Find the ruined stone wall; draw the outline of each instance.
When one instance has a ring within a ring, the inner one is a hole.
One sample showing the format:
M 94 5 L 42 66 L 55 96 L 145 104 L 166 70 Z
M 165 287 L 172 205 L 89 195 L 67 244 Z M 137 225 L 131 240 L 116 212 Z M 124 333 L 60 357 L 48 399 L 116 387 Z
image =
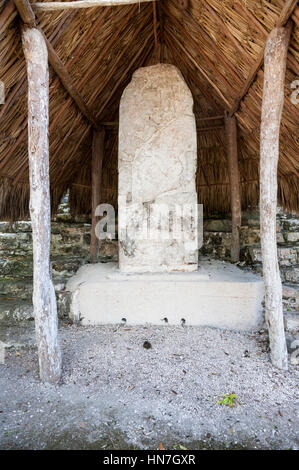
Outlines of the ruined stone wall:
M 9 322 L 32 318 L 32 242 L 31 225 L 29 221 L 13 223 L 0 222 L 0 320 Z M 61 205 L 60 212 L 52 222 L 51 257 L 54 283 L 56 292 L 60 317 L 65 317 L 68 313 L 68 295 L 64 290 L 67 279 L 73 275 L 81 265 L 89 261 L 90 232 L 91 228 L 88 218 L 74 219 L 69 213 L 67 203 Z M 277 232 L 279 263 L 281 275 L 284 284 L 283 291 L 285 309 L 299 310 L 299 218 L 280 211 L 277 217 Z M 201 256 L 230 261 L 231 222 L 229 217 L 218 216 L 204 220 L 204 243 L 199 254 L 199 264 Z M 241 237 L 241 264 L 245 269 L 248 265 L 258 272 L 262 271 L 259 230 L 259 215 L 256 210 L 243 214 Z M 99 261 L 105 262 L 118 259 L 117 241 L 101 242 Z
M 299 311 L 299 218 L 294 215 L 286 213 L 280 210 L 277 215 L 277 233 L 278 259 L 281 277 L 283 285 L 284 309 Z M 204 224 L 203 246 L 200 250 L 199 256 L 204 255 L 214 259 L 222 259 L 226 261 L 230 261 L 231 228 L 231 221 L 229 217 L 221 216 L 205 219 Z M 241 242 L 240 267 L 250 267 L 255 271 L 262 274 L 262 266 L 259 225 L 259 213 L 257 210 L 248 212 L 242 214 Z
M 277 234 L 278 256 L 279 263 L 282 281 L 292 284 L 299 284 L 299 219 L 292 215 L 279 211 L 277 218 Z M 230 218 L 216 217 L 204 220 L 204 233 L 203 246 L 200 253 L 211 257 L 230 261 L 231 226 L 231 222 Z M 259 225 L 259 214 L 257 210 L 242 214 L 241 243 L 241 265 L 249 265 L 258 272 L 261 272 L 261 255 Z
M 31 221 L 21 221 L 11 224 L 7 222 L 0 222 L 0 322 L 10 322 L 33 319 L 32 294 L 32 278 L 33 272 Z M 81 266 L 89 261 L 90 236 L 91 228 L 88 217 L 77 219 L 70 215 L 67 200 L 60 207 L 58 215 L 52 220 L 51 231 L 51 258 L 52 272 L 58 305 L 58 312 L 60 317 L 68 316 L 69 306 L 69 296 L 65 289 L 66 282 Z M 105 262 L 117 258 L 116 244 L 106 243 L 100 249 L 100 260 Z

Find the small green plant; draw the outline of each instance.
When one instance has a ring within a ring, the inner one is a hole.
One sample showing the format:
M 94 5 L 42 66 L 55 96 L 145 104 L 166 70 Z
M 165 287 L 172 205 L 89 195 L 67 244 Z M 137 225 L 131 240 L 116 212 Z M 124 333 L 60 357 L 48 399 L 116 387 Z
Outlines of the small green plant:
M 231 395 L 225 394 L 224 393 L 220 395 L 219 399 L 220 400 L 216 403 L 224 405 L 231 407 L 234 407 L 236 398 L 239 396 L 235 394 L 229 394 Z

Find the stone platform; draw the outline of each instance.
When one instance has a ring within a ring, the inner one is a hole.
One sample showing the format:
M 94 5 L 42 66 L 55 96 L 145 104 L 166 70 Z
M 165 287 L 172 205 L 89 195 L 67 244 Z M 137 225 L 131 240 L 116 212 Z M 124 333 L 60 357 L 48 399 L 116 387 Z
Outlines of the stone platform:
M 167 324 L 208 326 L 240 330 L 251 330 L 259 327 L 262 321 L 262 303 L 264 294 L 263 279 L 259 276 L 242 270 L 229 263 L 205 260 L 197 272 L 189 273 L 127 274 L 119 272 L 116 264 L 110 263 L 82 266 L 75 276 L 68 281 L 67 288 L 71 293 L 71 317 L 85 325 L 118 324 L 125 320 L 129 325 L 152 324 L 158 325 Z

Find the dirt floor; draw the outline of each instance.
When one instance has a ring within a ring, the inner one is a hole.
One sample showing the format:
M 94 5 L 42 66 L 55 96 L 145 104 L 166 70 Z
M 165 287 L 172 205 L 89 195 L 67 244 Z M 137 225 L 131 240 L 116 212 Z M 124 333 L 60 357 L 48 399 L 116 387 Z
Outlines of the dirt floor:
M 268 353 L 267 336 L 264 331 L 252 334 L 197 327 L 132 327 L 124 325 L 97 327 L 84 327 L 64 324 L 60 326 L 60 336 L 63 353 L 63 376 L 61 385 L 53 386 L 40 383 L 38 377 L 38 367 L 33 325 L 1 328 L 0 339 L 7 343 L 5 364 L 0 365 L 0 449 L 156 449 L 161 441 L 165 449 L 220 449 L 225 448 L 268 449 L 298 449 L 298 382 L 298 366 L 290 365 L 289 372 L 281 372 L 271 366 Z M 219 403 L 219 396 L 224 393 L 237 395 L 234 406 L 230 407 Z M 150 342 L 149 350 L 144 347 L 144 341 Z

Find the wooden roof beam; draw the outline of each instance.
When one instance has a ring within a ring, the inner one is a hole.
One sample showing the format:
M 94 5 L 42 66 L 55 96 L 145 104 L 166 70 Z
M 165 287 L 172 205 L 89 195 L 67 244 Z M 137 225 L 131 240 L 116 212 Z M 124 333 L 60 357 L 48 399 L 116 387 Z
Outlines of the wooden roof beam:
M 150 10 L 149 13 L 145 16 L 144 21 L 140 23 L 140 24 L 133 34 L 130 42 L 125 45 L 122 49 L 120 53 L 111 65 L 109 69 L 109 73 L 106 74 L 104 79 L 101 84 L 101 88 L 99 90 L 95 90 L 88 100 L 87 104 L 96 102 L 95 101 L 110 82 L 113 77 L 115 72 L 121 63 L 121 61 L 131 47 L 135 40 L 141 32 L 145 29 L 149 19 L 150 19 L 151 14 Z M 102 106 L 97 114 L 99 115 L 101 114 Z
M 68 60 L 67 65 L 68 68 L 72 66 L 76 59 L 83 53 L 98 29 L 103 23 L 105 17 L 107 13 L 107 9 L 104 9 L 102 13 L 99 17 L 94 23 L 90 29 L 86 34 L 80 44 L 72 54 L 70 59 Z M 27 132 L 27 119 L 25 119 L 22 128 L 22 130 L 14 144 L 11 146 L 4 159 L 0 160 L 0 172 L 4 167 L 9 159 L 13 154 L 18 146 L 25 137 Z M 76 15 L 75 11 L 68 16 L 68 17 L 60 26 L 56 37 L 51 34 L 51 41 L 54 45 L 62 35 L 65 29 L 68 25 L 70 20 Z M 14 179 L 16 181 L 21 178 L 24 172 L 28 165 L 28 159 L 26 155 L 23 163 L 21 168 L 17 175 Z M 59 79 L 57 75 L 52 86 L 52 91 L 59 83 Z M 49 133 L 53 129 L 52 124 L 56 121 L 54 119 L 51 124 L 49 128 Z M 70 96 L 69 98 L 70 102 L 72 100 Z M 1 112 L 0 114 L 0 120 L 1 118 Z M 4 106 L 6 106 L 6 102 Z
M 160 63 L 163 63 L 164 61 L 164 51 L 165 47 L 164 34 L 164 15 L 163 11 L 161 7 L 161 2 L 159 1 L 157 5 L 158 7 L 158 14 L 159 22 L 160 28 L 159 26 L 160 33 L 159 37 L 160 43 Z
M 135 63 L 140 57 L 144 51 L 149 45 L 149 44 L 152 39 L 153 34 L 152 29 L 149 34 L 146 38 L 143 45 L 136 55 L 134 55 L 128 66 L 120 78 L 116 83 L 109 95 L 106 101 L 107 105 L 108 104 L 115 91 L 119 86 L 122 81 L 123 81 L 125 77 L 130 71 L 134 65 Z M 63 175 L 63 170 L 66 168 L 74 153 L 73 151 L 72 153 L 66 162 L 58 177 L 56 179 L 59 183 L 59 177 Z M 55 161 L 55 158 L 57 151 L 56 151 L 53 157 L 53 161 Z M 63 143 L 67 142 L 66 141 L 66 137 L 64 140 L 63 138 Z M 144 65 L 143 64 L 143 60 L 142 63 L 138 65 L 140 66 Z
M 50 42 L 45 38 L 46 43 L 48 50 L 48 55 L 49 61 L 54 70 L 60 79 L 61 82 L 68 93 L 72 98 L 81 112 L 87 119 L 94 128 L 99 128 L 95 117 L 92 113 L 88 108 L 85 102 L 75 86 L 69 73 L 64 65 L 56 53 Z
M 195 67 L 205 79 L 214 89 L 216 91 L 217 95 L 221 101 L 223 106 L 226 110 L 230 109 L 230 104 L 221 91 L 214 82 L 206 73 L 203 69 L 193 57 L 189 52 L 177 38 L 167 23 L 166 27 L 167 31 L 173 40 L 187 57 L 188 57 Z
M 132 59 L 129 64 L 126 68 L 124 72 L 114 85 L 110 91 L 109 95 L 108 96 L 102 104 L 97 115 L 101 117 L 101 115 L 109 103 L 115 93 L 117 89 L 125 78 L 127 74 L 133 66 L 138 57 L 139 57 L 144 50 L 144 46 L 143 46 Z M 151 30 L 149 34 L 146 38 L 145 41 L 145 45 L 148 45 L 149 42 L 152 37 L 153 33 Z
M 172 15 L 162 4 L 162 8 L 165 12 L 171 21 L 171 23 L 175 25 L 176 29 L 181 32 L 182 36 L 186 38 L 193 46 L 196 51 L 200 57 L 204 59 L 207 65 L 208 70 L 212 70 L 215 77 L 217 77 L 219 81 L 224 83 L 227 89 L 234 95 L 235 92 L 230 83 L 226 79 L 219 71 L 215 65 L 205 53 L 198 43 L 194 40 L 191 34 L 189 34 L 185 27 L 180 23 L 174 15 Z
M 213 40 L 209 34 L 203 28 L 200 23 L 196 22 L 190 12 L 183 10 L 181 15 L 185 16 L 186 20 L 191 22 L 193 26 L 203 38 L 203 40 L 207 42 L 213 51 L 217 59 L 234 78 L 236 82 L 240 84 L 242 83 L 240 78 L 234 69 Z M 175 17 L 167 10 L 170 17 L 173 18 Z M 201 49 L 199 44 L 197 47 L 200 52 Z M 189 25 L 185 24 L 184 27 Z M 194 38 L 191 36 L 192 40 Z
M 242 101 L 245 96 L 253 83 L 259 70 L 263 64 L 264 58 L 265 45 L 264 45 L 259 55 L 257 61 L 253 65 L 250 70 L 248 77 L 245 82 L 241 90 L 239 95 L 235 98 L 234 102 L 230 110 L 230 116 L 237 112 Z M 287 0 L 275 24 L 278 27 L 284 26 L 288 21 L 292 15 L 297 5 L 298 1 L 296 0 Z
M 131 42 L 125 47 L 124 47 L 120 55 L 115 61 L 109 74 L 108 73 L 103 84 L 104 88 L 113 75 L 112 71 L 117 65 L 120 59 L 127 51 L 132 43 Z M 51 158 L 50 167 L 50 171 L 54 171 L 55 165 L 57 166 L 55 159 L 56 155 L 59 153 L 59 149 L 64 145 L 67 139 L 67 136 L 65 136 L 60 143 L 59 147 L 55 151 Z M 67 166 L 71 160 L 74 153 L 72 151 L 70 157 L 66 161 L 64 166 L 61 170 L 57 178 L 57 182 Z M 137 6 L 136 4 L 130 11 L 129 13 L 122 23 L 131 18 L 136 10 Z M 103 57 L 106 52 L 104 51 L 108 50 L 108 45 L 110 45 L 112 38 L 105 46 L 101 51 L 100 57 Z M 58 114 L 62 114 L 67 108 L 71 100 L 68 100 L 62 108 Z M 121 24 L 116 33 L 115 34 L 118 39 L 124 25 L 125 24 Z M 135 32 L 133 38 L 135 38 L 135 33 L 137 36 L 140 30 L 144 25 L 143 21 L 140 26 Z M 75 121 L 70 128 L 69 133 L 71 133 L 75 126 Z M 85 74 L 84 80 L 88 78 L 89 70 Z M 144 21 L 148 19 L 152 12 L 149 12 Z M 94 94 L 89 99 L 94 101 Z M 101 92 L 103 90 L 99 90 L 97 94 Z M 55 118 L 54 120 L 51 125 L 55 122 Z M 138 58 L 135 56 L 136 60 Z M 101 126 L 101 123 L 98 124 Z
M 298 0 L 289 0 L 285 2 L 285 3 L 280 14 L 280 15 L 275 24 L 276 27 L 280 27 L 285 26 L 289 19 L 293 14 L 296 7 L 298 3 Z
M 7 26 L 6 22 L 12 14 L 13 13 L 15 9 L 13 0 L 9 0 L 7 4 L 4 7 L 0 15 L 0 32 L 6 28 Z M 14 17 L 11 17 L 11 21 L 13 18 Z
M 222 108 L 216 103 L 215 99 L 205 87 L 203 87 L 203 84 L 198 82 L 198 77 L 190 66 L 187 62 L 185 57 L 178 48 L 174 48 L 173 41 L 169 41 L 168 35 L 165 35 L 165 40 L 168 47 L 172 55 L 173 63 L 180 69 L 182 69 L 182 65 L 184 65 L 185 70 L 189 72 L 184 77 L 188 85 L 190 81 L 189 86 L 192 90 L 191 81 L 187 79 L 190 74 L 191 79 L 194 84 L 200 91 L 203 97 L 206 99 L 210 106 L 218 112 L 222 112 Z
M 154 36 L 155 48 L 157 51 L 158 45 L 158 40 L 157 23 L 157 10 L 156 1 L 153 1 L 153 5 L 152 3 L 153 9 L 153 26 Z
M 119 6 L 147 2 L 155 0 L 78 0 L 80 1 L 60 2 L 37 2 L 31 5 L 32 9 L 36 11 L 46 12 L 51 11 L 66 10 L 82 8 L 98 7 L 113 6 Z
M 208 2 L 207 0 L 202 0 L 202 1 L 205 5 L 206 8 L 218 26 L 219 28 L 226 37 L 231 40 L 236 49 L 237 49 L 243 58 L 248 62 L 248 59 L 247 54 L 245 50 L 229 29 L 227 25 Z
M 28 0 L 14 0 L 15 5 L 19 13 L 24 24 L 30 27 L 36 26 L 43 35 L 45 39 L 48 51 L 48 58 L 49 62 L 60 79 L 61 82 L 68 93 L 72 98 L 81 112 L 87 119 L 92 126 L 98 128 L 96 119 L 86 105 L 73 82 L 71 77 L 66 68 L 58 56 L 49 40 L 46 37 L 42 30 L 36 24 L 36 18 Z
M 97 57 L 93 62 L 89 68 L 79 82 L 78 87 L 81 88 L 85 85 L 88 80 L 90 76 L 97 68 L 101 61 L 105 56 L 107 52 L 114 42 L 117 42 L 122 31 L 124 26 L 126 26 L 127 22 L 133 15 L 137 9 L 138 5 L 134 5 L 130 10 L 128 14 L 124 18 L 116 32 L 115 32 L 100 51 L 99 55 Z M 68 99 L 61 107 L 59 111 L 52 122 L 50 127 L 50 131 L 57 123 L 59 117 L 66 111 L 71 103 L 71 99 Z
M 18 79 L 9 94 L 9 95 L 5 101 L 5 104 L 1 107 L 0 114 L 0 122 L 2 117 L 7 113 L 18 97 L 23 93 L 25 93 L 25 88 L 27 84 L 27 75 L 25 70 L 18 74 Z M 57 25 L 57 26 L 51 34 L 49 38 L 53 46 L 54 46 L 61 37 L 68 26 L 76 14 L 75 10 L 66 17 L 68 18 L 62 18 L 60 22 Z M 11 0 L 13 11 L 18 14 L 13 1 Z M 56 77 L 57 83 L 59 83 L 59 79 Z M 1 16 L 0 18 L 0 25 L 1 23 Z M 27 124 L 25 122 L 24 126 Z

